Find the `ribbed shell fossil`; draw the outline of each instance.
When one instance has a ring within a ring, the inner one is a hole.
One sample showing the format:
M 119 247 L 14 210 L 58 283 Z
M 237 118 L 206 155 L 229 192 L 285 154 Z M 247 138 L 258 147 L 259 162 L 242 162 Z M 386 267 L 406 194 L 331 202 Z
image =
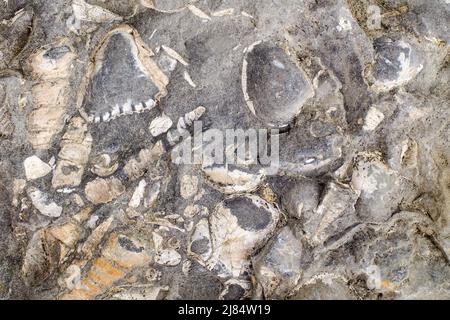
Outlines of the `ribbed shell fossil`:
M 32 89 L 33 103 L 33 109 L 28 116 L 28 138 L 34 149 L 46 149 L 50 148 L 53 136 L 61 131 L 64 125 L 64 121 L 65 109 L 68 103 L 70 84 L 71 69 L 72 63 L 76 56 L 64 39 L 48 48 L 41 49 L 31 55 L 28 61 L 28 65 L 31 70 L 31 75 L 34 82 Z

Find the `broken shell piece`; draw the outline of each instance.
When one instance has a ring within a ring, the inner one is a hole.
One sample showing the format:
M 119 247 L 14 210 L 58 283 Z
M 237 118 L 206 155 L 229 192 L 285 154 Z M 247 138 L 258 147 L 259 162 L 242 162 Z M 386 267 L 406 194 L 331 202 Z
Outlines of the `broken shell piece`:
M 373 89 L 381 91 L 388 91 L 396 87 L 402 86 L 414 78 L 422 70 L 423 66 L 417 53 L 410 44 L 402 40 L 395 41 L 388 38 L 382 37 L 375 40 L 374 45 L 376 52 L 375 62 L 366 70 L 366 79 Z
M 92 163 L 93 165 L 91 169 L 92 172 L 98 176 L 102 177 L 106 177 L 109 176 L 115 172 L 118 168 L 118 163 L 116 157 L 108 154 L 101 154 L 93 159 Z
M 92 181 L 87 183 L 85 189 L 85 193 L 88 200 L 94 204 L 99 204 L 111 202 L 112 200 L 116 198 L 124 192 L 125 188 L 121 182 L 116 178 L 105 179 L 97 178 Z
M 181 261 L 181 256 L 176 250 L 172 249 L 164 249 L 157 252 L 155 258 L 155 262 L 161 265 L 170 266 L 174 266 L 178 265 Z
M 157 11 L 165 13 L 171 13 L 178 12 L 185 9 L 187 5 L 188 4 L 194 2 L 191 0 L 140 0 L 141 5 L 145 7 L 150 8 Z
M 354 165 L 352 177 L 352 184 L 353 188 L 361 193 L 360 198 L 358 202 L 360 215 L 371 221 L 381 222 L 390 218 L 393 212 L 397 210 L 400 203 L 403 202 L 413 201 L 418 194 L 418 191 L 412 182 L 400 175 L 385 164 L 380 153 L 376 152 L 364 152 L 357 155 L 354 160 Z
M 179 54 L 173 49 L 167 46 L 163 45 L 162 44 L 162 49 L 171 57 L 181 63 L 182 65 L 187 66 L 190 64 Z
M 152 136 L 156 137 L 162 134 L 167 132 L 172 126 L 173 122 L 172 121 L 168 116 L 163 113 L 160 117 L 155 118 L 150 124 L 149 129 Z
M 247 106 L 253 114 L 269 126 L 276 127 L 285 127 L 298 115 L 306 101 L 314 95 L 314 90 L 305 72 L 298 67 L 282 49 L 268 42 L 256 42 L 247 49 L 244 59 L 242 69 L 242 88 Z
M 188 254 L 199 260 L 199 262 L 204 265 L 211 255 L 212 251 L 212 248 L 208 221 L 206 218 L 202 218 L 197 224 L 192 234 L 188 248 Z
M 55 189 L 63 187 L 72 187 L 77 186 L 81 183 L 81 179 L 83 175 L 85 166 L 87 164 L 92 144 L 92 138 L 87 128 L 87 125 L 81 117 L 75 117 L 70 122 L 67 130 L 63 136 L 60 143 L 61 148 L 58 157 L 58 161 L 52 179 L 52 185 Z
M 188 205 L 185 209 L 183 213 L 183 214 L 185 217 L 190 219 L 198 215 L 201 216 L 207 216 L 209 215 L 209 211 L 207 207 L 194 204 L 196 205 Z
M 213 252 L 211 257 L 207 262 L 208 269 L 216 271 L 220 277 L 229 276 L 238 277 L 248 268 L 250 261 L 250 257 L 268 241 L 275 229 L 280 217 L 280 213 L 277 208 L 256 196 L 250 195 L 230 197 L 219 204 L 209 218 Z
M 208 166 L 202 168 L 204 174 L 212 184 L 213 187 L 226 194 L 249 192 L 254 191 L 264 179 L 264 173 L 260 170 L 252 170 L 248 168 L 239 167 L 231 165 L 224 165 L 222 166 L 216 165 Z
M 187 199 L 193 196 L 197 193 L 199 181 L 197 176 L 185 175 L 181 177 L 180 184 L 180 192 L 181 196 L 185 199 Z
M 83 0 L 72 0 L 72 7 L 73 13 L 76 19 L 86 21 L 100 23 L 107 23 L 115 21 L 121 21 L 122 17 L 114 13 L 110 12 L 110 11 L 99 6 L 93 5 L 88 3 Z
M 81 84 L 81 88 L 77 100 L 77 105 L 82 109 L 82 113 L 96 122 L 113 120 L 120 116 L 129 115 L 151 109 L 159 99 L 167 94 L 166 87 L 169 80 L 152 58 L 153 52 L 143 41 L 135 29 L 127 25 L 121 25 L 110 30 L 100 42 L 92 54 L 91 61 Z
M 144 196 L 144 205 L 146 208 L 150 208 L 154 206 L 158 198 L 160 192 L 161 186 L 162 185 L 158 182 L 155 182 L 149 187 L 145 195 Z
M 370 107 L 365 118 L 364 123 L 363 130 L 367 131 L 371 131 L 375 130 L 378 126 L 384 119 L 384 114 L 379 110 L 375 107 Z
M 327 240 L 360 223 L 360 221 L 355 212 L 355 205 L 360 193 L 356 192 L 346 185 L 332 182 L 327 187 L 324 193 L 324 196 L 314 215 L 311 216 L 309 220 L 305 222 L 304 229 L 307 235 L 314 244 L 324 244 Z
M 49 173 L 53 169 L 48 164 L 44 162 L 38 157 L 34 155 L 25 159 L 23 164 L 25 169 L 25 173 L 27 180 L 32 180 L 37 179 L 43 177 Z
M 252 290 L 252 285 L 250 281 L 243 279 L 228 279 L 224 284 L 224 289 L 221 293 L 219 297 L 220 300 L 243 300 L 251 297 Z
M 39 284 L 46 280 L 55 271 L 59 264 L 60 258 L 60 246 L 57 240 L 46 233 L 45 229 L 41 229 L 33 234 L 33 235 L 27 246 L 26 251 L 21 270 L 25 282 L 29 285 L 34 285 Z
M 139 183 L 134 192 L 129 202 L 129 206 L 135 208 L 139 207 L 140 204 L 144 196 L 145 188 L 147 184 L 147 183 L 143 178 Z
M 195 6 L 191 4 L 190 3 L 187 7 L 193 14 L 202 19 L 205 21 L 208 21 L 212 19 L 204 12 Z
M 32 202 L 34 206 L 41 214 L 52 218 L 59 217 L 62 212 L 62 207 L 58 205 L 54 202 L 49 202 L 48 195 L 34 187 L 32 187 L 27 190 L 27 193 Z
M 27 67 L 31 68 L 31 74 L 35 83 L 32 88 L 32 96 L 33 108 L 27 119 L 28 139 L 34 149 L 45 150 L 49 149 L 51 145 L 53 137 L 63 129 L 65 109 L 69 101 L 70 83 L 71 70 L 72 63 L 76 56 L 72 51 L 72 49 L 62 41 L 62 42 L 48 49 L 43 49 L 38 51 L 30 56 Z
M 124 171 L 128 178 L 133 181 L 137 179 L 143 175 L 147 167 L 152 163 L 157 161 L 165 151 L 164 144 L 160 141 L 156 142 L 151 148 L 147 149 L 142 149 L 139 153 L 137 158 L 132 158 L 126 163 L 124 167 Z
M 258 282 L 262 285 L 264 297 L 268 299 L 281 298 L 286 296 L 296 285 L 302 274 L 301 262 L 302 254 L 302 243 L 296 237 L 290 228 L 286 226 L 279 233 L 270 244 L 266 245 L 262 252 L 255 259 L 253 264 L 255 268 L 256 277 Z

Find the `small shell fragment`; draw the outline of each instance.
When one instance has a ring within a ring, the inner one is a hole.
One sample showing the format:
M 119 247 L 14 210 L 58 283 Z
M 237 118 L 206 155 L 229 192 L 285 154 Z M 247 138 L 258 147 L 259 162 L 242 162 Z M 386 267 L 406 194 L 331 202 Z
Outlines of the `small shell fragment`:
M 163 45 L 162 44 L 162 49 L 171 57 L 179 62 L 185 66 L 188 66 L 189 64 L 184 58 L 173 49 L 167 46 Z
M 27 192 L 35 208 L 43 215 L 53 218 L 59 217 L 62 212 L 62 207 L 58 205 L 54 202 L 50 202 L 47 194 L 37 189 L 32 187 Z
M 48 164 L 44 162 L 38 157 L 34 155 L 30 157 L 29 157 L 24 160 L 25 175 L 26 175 L 27 180 L 32 180 L 40 178 L 45 176 L 46 175 L 51 172 L 52 168 Z
M 163 113 L 161 116 L 156 118 L 150 123 L 149 130 L 152 135 L 152 136 L 156 137 L 162 134 L 167 132 L 172 126 L 173 124 L 172 120 L 168 116 Z
M 198 8 L 193 5 L 188 5 L 187 8 L 195 15 L 204 20 L 211 20 L 211 18 L 204 12 Z

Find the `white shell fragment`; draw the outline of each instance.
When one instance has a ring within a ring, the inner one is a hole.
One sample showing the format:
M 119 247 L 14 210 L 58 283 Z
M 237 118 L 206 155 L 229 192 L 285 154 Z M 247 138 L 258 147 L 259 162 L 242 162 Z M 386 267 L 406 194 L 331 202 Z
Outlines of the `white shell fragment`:
M 226 194 L 229 194 L 254 191 L 260 184 L 263 181 L 264 177 L 262 170 L 254 171 L 249 169 L 232 166 L 211 165 L 213 166 L 207 166 L 202 168 L 203 172 L 213 187 Z
M 181 63 L 182 65 L 187 66 L 190 64 L 179 54 L 173 49 L 167 46 L 163 45 L 162 44 L 162 49 L 171 57 Z
M 135 208 L 139 207 L 144 196 L 145 188 L 147 185 L 147 183 L 143 178 L 139 183 L 134 192 L 129 202 L 129 206 Z
M 45 176 L 49 173 L 51 172 L 52 168 L 48 164 L 44 162 L 38 157 L 34 155 L 25 159 L 23 164 L 25 169 L 25 173 L 27 180 L 32 180 L 40 178 Z
M 363 129 L 363 130 L 367 131 L 371 131 L 375 130 L 378 126 L 384 119 L 384 114 L 375 107 L 370 107 L 365 118 Z
M 228 198 L 223 202 L 217 205 L 214 212 L 210 216 L 209 220 L 212 242 L 213 252 L 211 258 L 207 261 L 207 265 L 210 270 L 216 271 L 219 276 L 224 277 L 232 276 L 237 278 L 248 268 L 251 255 L 253 254 L 267 242 L 274 231 L 281 214 L 277 208 L 258 197 L 253 195 L 244 195 Z
M 207 21 L 211 20 L 210 16 L 208 15 L 204 12 L 195 6 L 190 4 L 191 5 L 187 5 L 187 7 L 193 14 L 202 19 L 205 21 Z
M 122 17 L 110 11 L 99 6 L 94 5 L 90 4 L 83 0 L 72 0 L 72 7 L 73 13 L 76 19 L 86 21 L 100 23 L 107 23 L 115 21 L 121 21 Z
M 155 262 L 161 265 L 170 266 L 174 266 L 178 265 L 181 261 L 182 260 L 181 256 L 176 250 L 170 249 L 164 249 L 157 252 L 157 253 L 155 257 Z
M 155 137 L 167 132 L 172 126 L 173 124 L 172 120 L 167 115 L 163 114 L 162 115 L 158 117 L 151 121 L 149 128 L 150 133 Z
M 35 208 L 43 215 L 53 218 L 59 217 L 62 212 L 62 207 L 58 205 L 54 202 L 49 202 L 48 195 L 36 188 L 31 187 L 27 191 L 28 195 L 32 202 Z

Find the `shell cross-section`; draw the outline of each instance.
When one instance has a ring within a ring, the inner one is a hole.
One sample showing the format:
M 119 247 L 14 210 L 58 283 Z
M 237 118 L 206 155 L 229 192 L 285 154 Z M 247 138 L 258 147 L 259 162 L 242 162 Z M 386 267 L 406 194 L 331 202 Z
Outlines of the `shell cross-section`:
M 166 95 L 167 76 L 163 73 L 152 59 L 153 53 L 146 45 L 134 29 L 125 24 L 111 30 L 100 43 L 93 55 L 92 62 L 84 79 L 83 94 L 80 98 L 82 109 L 86 114 L 90 122 L 107 122 L 121 116 L 142 112 L 152 109 L 160 98 Z
M 285 52 L 280 48 L 267 42 L 257 42 L 248 48 L 243 62 L 242 73 L 242 87 L 246 103 L 252 113 L 267 125 L 273 127 L 285 127 L 298 115 L 306 101 L 313 96 L 314 92 L 311 84 L 305 72 L 297 66 Z

